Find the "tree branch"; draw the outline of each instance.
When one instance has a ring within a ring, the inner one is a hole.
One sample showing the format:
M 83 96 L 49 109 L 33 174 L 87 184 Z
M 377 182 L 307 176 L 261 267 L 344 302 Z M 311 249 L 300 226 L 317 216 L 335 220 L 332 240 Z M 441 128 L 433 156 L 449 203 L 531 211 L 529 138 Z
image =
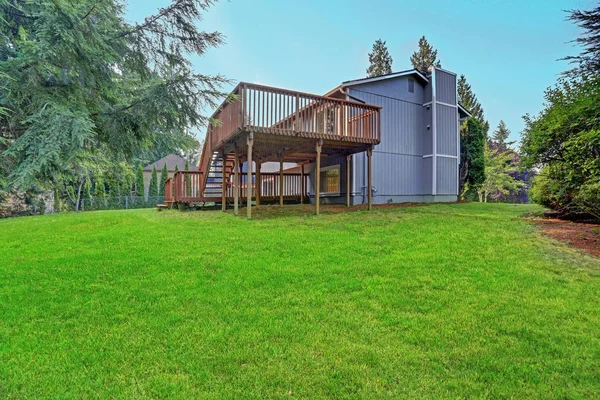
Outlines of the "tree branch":
M 184 0 L 177 0 L 176 2 L 167 7 L 163 9 L 157 14 L 155 16 L 149 17 L 141 24 L 136 26 L 132 29 L 124 32 L 114 38 L 122 38 L 138 31 L 142 30 L 151 25 L 158 20 L 168 14 Z
M 85 20 L 94 10 L 96 8 L 96 4 L 94 4 L 91 8 L 81 19 L 81 20 Z

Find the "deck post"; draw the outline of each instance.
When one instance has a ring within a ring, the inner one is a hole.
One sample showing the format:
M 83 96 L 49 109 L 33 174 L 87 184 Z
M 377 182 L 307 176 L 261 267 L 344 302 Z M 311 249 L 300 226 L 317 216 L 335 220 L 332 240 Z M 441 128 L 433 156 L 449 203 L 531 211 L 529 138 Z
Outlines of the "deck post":
M 279 199 L 280 207 L 283 207 L 283 193 L 284 187 L 283 189 L 284 184 L 283 167 L 283 156 L 281 156 L 280 159 L 280 164 L 279 183 Z
M 317 154 L 316 159 L 316 187 L 315 194 L 316 192 L 315 207 L 316 215 L 319 215 L 320 211 L 320 174 L 321 170 L 320 166 L 321 164 L 321 160 L 322 140 L 318 140 L 316 146 L 316 150 Z
M 346 203 L 347 207 L 350 207 L 350 193 L 351 189 L 350 184 L 350 167 L 351 155 L 347 155 L 346 158 Z
M 222 162 L 222 212 L 226 212 L 226 198 L 227 192 L 226 171 L 226 155 L 224 152 L 221 154 Z
M 304 202 L 305 185 L 304 174 L 304 164 L 302 164 L 301 167 L 301 185 L 300 200 L 300 204 L 303 204 Z
M 261 173 L 261 164 L 260 160 L 256 160 L 255 163 L 256 164 L 255 179 L 256 184 L 255 185 L 255 201 L 256 207 L 259 207 L 262 194 Z
M 252 211 L 251 207 L 252 191 L 252 158 L 253 136 L 252 132 L 247 139 L 247 218 L 251 220 Z
M 372 152 L 373 148 L 371 145 L 367 151 L 368 165 L 368 183 L 367 187 L 368 199 L 368 210 L 371 211 L 372 209 Z
M 240 189 L 239 180 L 239 158 L 237 149 L 236 148 L 234 155 L 234 178 L 233 185 L 234 191 L 233 189 L 234 195 L 234 215 L 238 217 L 239 201 L 239 193 Z

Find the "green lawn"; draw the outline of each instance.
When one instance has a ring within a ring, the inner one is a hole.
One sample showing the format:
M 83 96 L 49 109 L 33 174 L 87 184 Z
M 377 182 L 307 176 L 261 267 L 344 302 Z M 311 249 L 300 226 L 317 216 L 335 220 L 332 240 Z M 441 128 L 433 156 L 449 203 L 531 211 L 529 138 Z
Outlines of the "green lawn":
M 389 398 L 491 397 L 600 398 L 600 262 L 544 237 L 520 217 L 535 206 L 453 204 L 315 216 L 270 207 L 253 221 L 216 211 L 189 212 L 142 210 L 94 212 L 0 220 L 0 398 L 284 398 Z

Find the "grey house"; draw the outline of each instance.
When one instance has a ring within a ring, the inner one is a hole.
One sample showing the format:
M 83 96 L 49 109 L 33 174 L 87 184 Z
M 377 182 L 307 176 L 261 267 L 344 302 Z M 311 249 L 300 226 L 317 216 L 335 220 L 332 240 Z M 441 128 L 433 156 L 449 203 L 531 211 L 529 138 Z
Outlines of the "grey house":
M 347 81 L 322 96 L 241 81 L 232 91 L 239 101 L 223 103 L 211 117 L 221 122 L 208 127 L 198 171 L 177 172 L 174 177 L 174 192 L 166 196 L 165 203 L 220 203 L 223 210 L 232 202 L 236 214 L 241 198 L 245 199 L 248 217 L 253 205 L 259 206 L 262 198 L 265 202 L 313 202 L 318 215 L 320 203 L 339 203 L 351 205 L 396 202 L 445 202 L 457 200 L 460 139 L 460 120 L 469 115 L 457 102 L 457 74 L 438 68 L 432 68 L 425 74 L 410 70 L 369 78 Z
M 426 76 L 414 69 L 371 78 L 360 79 L 344 82 L 324 96 L 381 106 L 381 141 L 373 150 L 373 176 L 372 195 L 374 204 L 393 202 L 451 202 L 457 200 L 460 139 L 459 129 L 461 120 L 470 115 L 457 103 L 457 83 L 456 74 L 436 67 Z M 337 155 L 324 158 L 321 163 L 321 202 L 326 203 L 346 203 L 346 157 Z M 365 152 L 352 154 L 350 161 L 350 201 L 352 205 L 367 203 L 367 158 Z M 313 164 L 309 164 L 309 196 L 314 202 L 315 184 L 315 169 Z

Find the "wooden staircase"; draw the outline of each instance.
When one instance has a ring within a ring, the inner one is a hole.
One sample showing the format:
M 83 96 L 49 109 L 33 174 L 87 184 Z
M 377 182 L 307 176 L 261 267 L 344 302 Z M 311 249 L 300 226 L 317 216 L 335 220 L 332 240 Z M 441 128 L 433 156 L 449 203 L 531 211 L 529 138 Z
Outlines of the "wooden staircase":
M 208 165 L 208 169 L 206 175 L 203 170 L 199 171 L 206 177 L 203 181 L 203 186 L 201 186 L 201 190 L 202 196 L 209 198 L 216 198 L 215 202 L 220 202 L 221 200 L 223 185 L 227 183 L 233 171 L 234 165 L 234 153 L 226 154 L 224 160 L 218 153 L 214 152 Z M 223 163 L 225 163 L 225 175 L 223 175 Z

